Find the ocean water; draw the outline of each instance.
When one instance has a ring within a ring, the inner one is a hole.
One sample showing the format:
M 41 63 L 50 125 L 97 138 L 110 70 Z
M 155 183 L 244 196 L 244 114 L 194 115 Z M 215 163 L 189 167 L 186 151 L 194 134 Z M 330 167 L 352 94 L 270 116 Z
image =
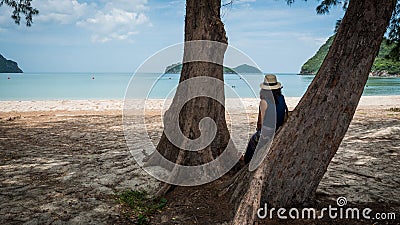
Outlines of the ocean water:
M 123 99 L 127 88 L 133 74 L 127 73 L 96 73 L 92 74 L 88 73 L 26 73 L 22 74 L 0 74 L 0 100 L 62 100 L 85 99 Z M 134 88 L 142 93 L 149 98 L 154 99 L 172 97 L 179 80 L 179 74 L 163 74 L 152 73 L 150 74 L 136 74 L 136 83 L 130 85 L 129 88 Z M 225 74 L 225 90 L 230 89 L 226 93 L 228 98 L 243 97 L 258 97 L 259 85 L 263 81 L 263 76 L 259 74 L 247 74 L 242 77 L 232 74 Z M 392 95 L 400 95 L 400 78 L 370 78 L 367 83 L 363 95 L 375 96 Z M 283 94 L 288 97 L 299 97 L 303 95 L 314 77 L 312 76 L 301 76 L 294 74 L 277 74 L 278 80 L 283 84 Z M 154 85 L 151 90 L 145 90 L 142 84 L 147 82 Z

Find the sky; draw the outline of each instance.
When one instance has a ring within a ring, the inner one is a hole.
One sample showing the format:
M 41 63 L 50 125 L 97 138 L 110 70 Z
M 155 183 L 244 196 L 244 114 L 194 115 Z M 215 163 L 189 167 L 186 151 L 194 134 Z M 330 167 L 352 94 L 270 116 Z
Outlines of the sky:
M 40 11 L 39 15 L 34 17 L 32 27 L 25 27 L 23 19 L 20 26 L 16 25 L 10 17 L 11 9 L 7 6 L 1 6 L 0 11 L 0 54 L 9 59 L 16 60 L 22 70 L 29 73 L 52 72 L 66 73 L 71 72 L 121 72 L 132 73 L 137 70 L 139 66 L 155 53 L 167 47 L 184 41 L 184 30 L 185 0 L 115 0 L 111 1 L 101 0 L 32 0 L 32 5 Z M 329 15 L 317 15 L 315 9 L 320 1 L 314 0 L 298 0 L 289 7 L 284 0 L 234 0 L 232 5 L 223 7 L 222 16 L 230 45 L 244 52 L 265 72 L 278 73 L 298 73 L 301 67 L 333 33 L 336 20 L 342 18 L 344 13 L 340 6 L 331 9 Z

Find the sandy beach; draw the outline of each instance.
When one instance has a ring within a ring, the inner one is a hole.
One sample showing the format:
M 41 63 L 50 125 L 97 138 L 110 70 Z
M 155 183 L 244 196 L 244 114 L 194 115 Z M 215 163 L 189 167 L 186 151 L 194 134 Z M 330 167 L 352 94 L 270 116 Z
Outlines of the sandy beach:
M 154 191 L 157 187 L 158 181 L 148 175 L 137 165 L 127 149 L 123 131 L 122 116 L 123 102 L 116 100 L 57 100 L 53 101 L 0 101 L 0 224 L 68 224 L 123 224 L 128 222 L 121 213 L 120 207 L 116 202 L 114 194 L 129 189 Z M 354 118 L 340 148 L 331 163 L 321 183 L 317 192 L 321 199 L 335 199 L 340 196 L 345 196 L 349 203 L 366 205 L 370 204 L 379 205 L 400 215 L 400 111 L 400 96 L 367 96 L 362 98 Z M 159 113 L 165 102 L 161 100 L 148 100 L 146 115 L 151 126 L 149 134 L 155 144 L 163 131 Z M 258 99 L 243 99 L 243 104 L 253 120 L 251 126 L 255 127 L 258 103 Z M 300 98 L 286 98 L 290 110 L 296 106 Z M 247 144 L 247 139 L 242 139 L 241 147 Z M 233 102 L 237 102 L 237 99 L 228 99 L 226 103 Z
M 124 102 L 120 100 L 47 100 L 45 101 L 0 101 L 0 113 L 5 114 L 3 113 L 33 112 L 66 111 L 96 112 L 113 111 L 117 112 L 123 109 Z M 398 107 L 400 104 L 400 96 L 363 96 L 360 101 L 358 108 L 361 109 L 381 109 L 393 107 Z M 155 109 L 157 110 L 163 107 L 168 107 L 172 100 L 165 100 L 150 99 L 146 101 L 146 109 Z M 259 100 L 251 98 L 244 98 L 239 100 L 245 107 L 251 110 L 257 109 Z M 286 101 L 289 108 L 291 110 L 297 105 L 300 100 L 300 97 L 286 97 Z M 238 99 L 227 99 L 226 102 L 228 106 L 233 102 L 238 102 Z M 135 99 L 130 101 L 135 103 Z M 139 105 L 135 105 L 139 109 Z

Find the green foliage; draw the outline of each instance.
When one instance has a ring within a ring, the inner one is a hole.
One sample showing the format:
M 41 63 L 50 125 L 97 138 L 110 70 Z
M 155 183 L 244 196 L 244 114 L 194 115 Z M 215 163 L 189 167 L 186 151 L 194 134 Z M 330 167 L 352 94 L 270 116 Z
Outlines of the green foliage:
M 349 0 L 342 0 L 344 1 L 338 0 L 324 0 L 320 3 L 321 4 L 317 6 L 316 10 L 318 14 L 325 14 L 329 13 L 329 11 L 332 6 L 341 5 L 342 5 L 343 10 L 346 10 L 349 2 Z
M 20 24 L 21 16 L 22 13 L 25 17 L 26 22 L 26 26 L 31 26 L 33 22 L 33 16 L 39 14 L 39 10 L 36 9 L 31 6 L 31 1 L 33 0 L 0 0 L 0 8 L 4 4 L 9 6 L 9 7 L 13 8 L 13 12 L 11 16 L 15 23 L 19 25 Z
M 180 63 L 177 63 L 167 66 L 164 73 L 169 74 L 179 74 L 181 72 L 182 68 L 182 64 Z
M 400 61 L 400 1 L 397 1 L 396 7 L 392 15 L 392 16 L 389 27 L 388 28 L 388 38 L 390 43 L 394 43 L 395 45 L 392 49 L 388 55 L 388 58 L 390 58 L 396 61 Z
M 224 68 L 224 74 L 234 74 L 241 73 L 239 74 L 252 73 L 262 73 L 258 68 L 245 64 L 233 68 L 225 67 Z M 169 66 L 167 66 L 164 73 L 169 74 L 180 74 L 182 69 L 182 64 L 180 63 L 176 63 Z
M 387 29 L 387 33 L 388 41 L 396 45 L 391 49 L 390 53 L 386 55 L 386 58 L 389 58 L 395 61 L 400 61 L 400 1 L 396 0 L 396 5 L 391 18 L 390 23 Z M 348 5 L 350 0 L 322 0 L 320 4 L 317 6 L 316 11 L 319 14 L 328 14 L 330 10 L 333 6 L 341 5 L 344 11 L 347 10 Z M 338 19 L 335 26 L 335 33 L 336 33 L 340 25 L 342 19 Z M 296 0 L 286 0 L 287 4 L 289 5 L 293 4 Z M 306 1 L 308 0 L 303 0 Z
M 118 202 L 128 207 L 129 207 L 130 211 L 125 215 L 131 219 L 136 220 L 137 224 L 150 224 L 150 217 L 160 210 L 166 206 L 167 202 L 165 198 L 158 199 L 154 199 L 150 198 L 146 191 L 135 191 L 130 190 L 122 192 L 116 195 Z
M 391 42 L 384 38 L 380 47 L 380 50 L 376 58 L 371 70 L 373 72 L 380 72 L 385 71 L 389 74 L 400 74 L 400 61 L 395 61 L 390 55 L 392 51 L 397 45 Z M 331 36 L 324 45 L 322 45 L 318 52 L 303 65 L 301 69 L 300 74 L 316 74 L 321 66 L 323 61 L 326 56 L 333 41 L 334 37 L 335 36 Z
M 17 63 L 11 60 L 8 60 L 5 58 L 0 54 L 0 73 L 22 73 L 23 71 L 19 68 Z
M 342 21 L 342 19 L 338 19 L 336 22 L 335 26 L 334 33 L 337 33 L 338 30 Z
M 374 72 L 387 71 L 388 74 L 400 74 L 400 61 L 393 61 L 392 59 L 380 58 L 376 58 L 371 70 L 372 71 Z
M 396 7 L 392 15 L 389 27 L 388 28 L 389 32 L 388 34 L 389 40 L 394 41 L 399 41 L 400 39 L 400 1 L 397 1 Z
M 394 11 L 392 12 L 392 16 L 389 25 L 387 29 L 387 37 L 386 42 L 387 40 L 390 44 L 394 44 L 391 49 L 385 56 L 386 59 L 391 59 L 394 61 L 400 61 L 400 1 L 397 1 L 396 4 Z M 343 9 L 345 10 L 347 9 L 348 1 L 350 0 L 344 0 L 344 2 L 342 2 L 338 0 L 326 0 L 322 1 L 321 5 L 317 7 L 317 13 L 321 14 L 325 14 L 329 12 L 329 8 L 333 5 L 340 3 L 344 4 L 343 5 Z M 340 25 L 342 19 L 339 19 L 336 24 L 335 29 L 335 33 L 336 33 Z M 323 8 L 326 10 L 319 11 L 319 8 Z
M 349 2 L 349 0 L 322 0 L 320 4 L 317 6 L 316 10 L 318 14 L 328 14 L 332 6 L 341 5 L 342 5 L 343 10 L 346 10 Z M 286 0 L 287 4 L 290 5 L 294 3 L 296 1 L 294 0 Z M 303 0 L 306 1 L 308 0 Z
M 335 36 L 331 36 L 326 42 L 326 43 L 322 45 L 315 55 L 311 58 L 303 65 L 301 69 L 300 74 L 316 74 L 322 64 L 322 63 L 326 56 L 333 41 L 334 37 Z
M 167 66 L 164 73 L 169 74 L 180 74 L 182 69 L 182 64 L 180 63 L 175 63 L 177 64 L 173 64 L 169 66 Z M 231 69 L 232 68 L 225 67 L 224 68 L 224 73 L 227 74 L 233 74 L 236 72 Z
M 227 67 L 223 67 L 223 73 L 226 74 L 235 74 L 235 71 L 232 69 Z
M 387 71 L 388 74 L 400 74 L 400 61 L 396 60 L 393 55 L 393 51 L 399 46 L 395 43 L 394 43 L 387 39 L 384 39 L 381 44 L 379 53 L 375 60 L 371 70 L 374 72 Z
M 234 68 L 233 69 L 234 73 L 244 74 L 248 73 L 246 74 L 251 74 L 262 73 L 262 71 L 261 71 L 257 68 L 256 67 L 245 64 L 238 66 Z

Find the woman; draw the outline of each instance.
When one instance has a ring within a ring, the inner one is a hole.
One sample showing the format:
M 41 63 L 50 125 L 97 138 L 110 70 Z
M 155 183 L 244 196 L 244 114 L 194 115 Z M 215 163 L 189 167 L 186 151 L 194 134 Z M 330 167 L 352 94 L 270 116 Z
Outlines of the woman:
M 261 135 L 268 138 L 273 136 L 273 133 L 277 131 L 283 124 L 288 114 L 288 111 L 285 99 L 281 92 L 282 86 L 280 82 L 277 82 L 276 76 L 272 74 L 267 74 L 264 79 L 264 82 L 260 84 L 260 101 L 258 118 L 257 125 L 257 130 L 255 134 L 251 137 L 247 147 L 245 155 L 244 160 L 246 164 L 250 162 L 252 158 L 259 141 Z

